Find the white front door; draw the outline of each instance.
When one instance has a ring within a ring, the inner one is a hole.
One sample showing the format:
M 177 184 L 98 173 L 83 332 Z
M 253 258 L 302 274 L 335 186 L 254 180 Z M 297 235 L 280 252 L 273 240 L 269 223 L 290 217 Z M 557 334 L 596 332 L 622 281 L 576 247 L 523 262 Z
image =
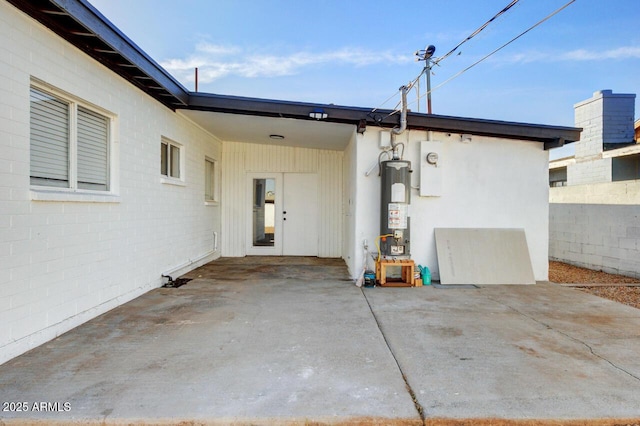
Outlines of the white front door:
M 318 256 L 318 200 L 317 175 L 306 173 L 247 173 L 248 200 L 247 207 L 247 247 L 246 254 L 251 255 L 281 255 Z
M 284 173 L 283 220 L 283 256 L 318 256 L 318 197 L 317 174 L 305 173 Z

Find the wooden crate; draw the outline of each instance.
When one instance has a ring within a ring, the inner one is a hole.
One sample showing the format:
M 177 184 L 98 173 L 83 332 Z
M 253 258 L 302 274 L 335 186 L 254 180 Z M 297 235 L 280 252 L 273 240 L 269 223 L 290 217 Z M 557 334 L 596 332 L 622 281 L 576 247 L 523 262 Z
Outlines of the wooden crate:
M 376 279 L 379 285 L 385 287 L 408 287 L 415 286 L 415 264 L 413 260 L 407 259 L 381 259 L 376 262 Z M 401 267 L 401 281 L 388 281 L 387 275 L 387 267 Z

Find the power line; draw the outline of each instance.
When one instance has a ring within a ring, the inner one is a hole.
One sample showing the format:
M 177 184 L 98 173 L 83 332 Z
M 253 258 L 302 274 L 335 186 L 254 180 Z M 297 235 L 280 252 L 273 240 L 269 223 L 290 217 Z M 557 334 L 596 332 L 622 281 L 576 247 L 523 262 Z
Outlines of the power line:
M 473 38 L 499 17 L 505 13 L 521 0 L 512 0 L 511 2 L 476 30 L 443 56 L 433 61 L 436 65 L 456 51 L 462 45 Z M 410 90 L 426 72 L 428 67 L 425 67 L 418 76 L 413 79 L 407 86 Z M 393 94 L 378 106 L 370 112 L 373 113 L 380 108 L 397 95 L 398 94 Z M 418 100 L 423 98 L 419 95 Z M 426 95 L 434 90 L 432 90 L 424 95 Z M 393 113 L 389 114 L 393 116 Z
M 415 100 L 408 104 L 413 105 L 421 100 L 426 96 L 445 85 L 504 48 L 517 40 L 529 32 L 559 13 L 577 0 L 570 0 L 570 1 L 530 27 L 506 43 L 499 47 L 464 69 L 454 75 L 427 92 L 423 95 L 418 96 Z M 481 26 L 477 30 L 442 57 L 437 59 L 436 64 L 450 55 L 463 44 L 479 33 L 498 17 L 503 14 L 520 0 L 514 0 L 491 19 Z M 412 88 L 424 73 L 426 70 L 426 66 L 418 76 L 409 83 L 407 87 Z M 382 103 L 381 106 L 397 95 L 395 93 Z M 384 117 L 384 119 L 399 112 L 395 110 Z M 373 113 L 381 107 L 377 107 L 370 112 Z
M 501 46 L 491 52 L 461 71 L 446 80 L 435 87 L 430 91 L 421 96 L 414 102 L 418 102 L 420 100 L 429 93 L 431 93 L 436 90 L 458 77 L 496 53 L 515 41 L 554 16 L 563 10 L 576 1 L 577 0 L 571 0 L 563 6 L 559 8 L 520 34 Z
M 441 57 L 436 59 L 434 63 L 438 63 L 445 59 L 455 52 L 462 45 L 473 38 L 482 31 L 490 24 L 518 3 L 521 0 L 513 0 L 506 6 L 490 19 L 482 25 L 447 53 Z

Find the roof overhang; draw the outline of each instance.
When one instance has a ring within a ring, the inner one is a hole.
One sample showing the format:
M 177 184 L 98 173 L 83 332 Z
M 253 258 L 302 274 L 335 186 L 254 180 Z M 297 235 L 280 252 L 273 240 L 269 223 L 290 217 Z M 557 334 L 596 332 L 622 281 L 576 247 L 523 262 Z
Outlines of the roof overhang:
M 88 2 L 84 0 L 6 0 L 10 3 L 44 25 L 64 39 L 147 93 L 166 106 L 173 109 L 187 105 L 189 92 L 175 79 Z
M 283 124 L 285 118 L 298 133 L 301 125 L 307 126 L 309 131 L 330 131 L 334 134 L 346 134 L 345 126 L 355 126 L 358 132 L 363 132 L 369 126 L 392 128 L 398 125 L 399 119 L 397 112 L 391 110 L 285 101 L 189 92 L 180 83 L 126 36 L 86 0 L 6 0 L 32 17 L 75 46 L 160 102 L 173 110 L 181 110 L 205 128 L 211 129 L 211 123 L 222 114 L 258 118 L 251 121 L 257 126 L 262 121 L 266 132 L 273 121 L 263 122 L 266 117 L 279 118 L 276 122 Z M 544 143 L 544 149 L 555 148 L 579 140 L 581 128 L 551 126 L 415 113 L 409 112 L 407 119 L 407 129 L 461 133 Z M 319 108 L 326 114 L 321 126 L 308 114 Z M 304 120 L 295 125 L 289 120 Z M 187 111 L 201 111 L 197 115 Z M 334 128 L 328 127 L 333 122 Z M 353 127 L 349 131 L 353 134 Z
M 334 105 L 284 101 L 200 93 L 190 93 L 187 109 L 212 112 L 253 116 L 285 118 L 302 120 L 317 121 L 309 116 L 312 111 L 322 110 L 327 116 L 323 122 L 350 124 L 363 129 L 367 126 L 390 128 L 398 126 L 399 116 L 397 111 Z M 544 149 L 554 148 L 579 140 L 581 129 L 571 127 L 553 126 L 459 117 L 415 113 L 409 112 L 407 116 L 407 128 L 409 129 L 455 133 L 466 133 L 485 136 L 545 143 Z

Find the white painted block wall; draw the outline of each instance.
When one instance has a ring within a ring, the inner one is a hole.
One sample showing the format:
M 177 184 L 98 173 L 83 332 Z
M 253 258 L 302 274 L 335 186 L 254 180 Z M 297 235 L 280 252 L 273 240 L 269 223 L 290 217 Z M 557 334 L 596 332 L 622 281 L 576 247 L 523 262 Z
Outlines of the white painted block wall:
M 220 206 L 204 204 L 204 156 L 220 160 L 220 142 L 179 114 L 169 110 L 7 3 L 0 1 L 0 270 L 4 279 L 0 282 L 0 357 L 1 363 L 161 284 L 161 274 L 178 269 L 184 271 L 219 255 L 214 250 L 213 232 L 220 232 Z M 116 143 L 119 157 L 117 168 L 119 187 L 116 196 L 108 203 L 103 198 L 61 196 L 62 201 L 34 201 L 29 184 L 29 89 L 32 76 L 70 94 L 114 113 L 117 117 Z M 185 165 L 185 183 L 181 186 L 162 184 L 160 178 L 160 136 L 165 136 L 184 145 Z
M 593 159 L 577 161 L 573 164 L 569 164 L 567 167 L 567 180 L 568 186 L 564 188 L 577 185 L 593 184 L 603 182 L 611 182 L 612 178 L 612 158 L 595 158 Z
M 640 205 L 575 204 L 553 203 L 550 206 L 550 230 L 549 253 L 550 259 L 558 260 L 590 269 L 601 270 L 610 273 L 621 274 L 640 278 Z
M 524 228 L 531 257 L 535 280 L 547 280 L 548 273 L 548 152 L 544 151 L 542 143 L 491 138 L 474 135 L 469 143 L 463 142 L 460 134 L 433 133 L 431 140 L 442 142 L 442 197 L 419 197 L 417 188 L 420 181 L 420 142 L 428 139 L 425 131 L 409 131 L 398 137 L 398 142 L 405 142 L 405 159 L 411 161 L 414 170 L 412 181 L 415 188 L 411 190 L 411 254 L 416 263 L 429 266 L 435 279 L 439 278 L 435 244 L 434 229 L 439 227 Z M 356 246 L 353 254 L 355 267 L 350 270 L 355 277 L 360 272 L 362 263 L 363 240 L 367 239 L 371 253 L 376 251 L 374 240 L 379 234 L 380 196 L 380 179 L 377 175 L 377 168 L 369 177 L 364 174 L 375 163 L 380 151 L 378 147 L 379 135 L 376 130 L 368 128 L 365 134 L 357 136 L 356 154 L 352 156 L 356 174 Z

